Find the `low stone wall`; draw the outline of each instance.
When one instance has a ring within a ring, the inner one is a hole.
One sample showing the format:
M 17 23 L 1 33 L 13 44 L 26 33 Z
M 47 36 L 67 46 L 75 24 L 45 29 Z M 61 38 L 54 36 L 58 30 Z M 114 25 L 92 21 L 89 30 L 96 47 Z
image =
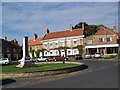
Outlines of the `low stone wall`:
M 60 74 L 68 73 L 77 71 L 82 70 L 88 68 L 88 66 L 82 63 L 76 62 L 67 62 L 65 63 L 70 63 L 79 64 L 79 66 L 78 66 L 67 68 L 60 69 L 50 70 L 39 71 L 29 72 L 15 73 L 10 73 L 4 74 L 3 72 L 2 77 L 3 79 L 8 78 L 25 78 L 30 77 L 43 76 L 55 75 Z M 56 63 L 62 63 L 60 62 L 53 62 Z M 54 63 L 52 62 L 46 62 L 49 63 Z M 45 63 L 44 61 L 43 63 Z

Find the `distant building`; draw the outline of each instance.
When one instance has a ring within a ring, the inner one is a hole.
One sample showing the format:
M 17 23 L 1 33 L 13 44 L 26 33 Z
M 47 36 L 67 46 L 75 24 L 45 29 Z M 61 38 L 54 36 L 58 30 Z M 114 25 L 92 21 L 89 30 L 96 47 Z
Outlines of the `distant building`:
M 118 32 L 117 35 L 118 44 L 120 44 L 120 32 Z
M 99 29 L 94 35 L 88 36 L 85 38 L 85 46 L 86 52 L 89 52 L 91 54 L 96 54 L 94 53 L 98 52 L 105 56 L 106 55 L 116 55 L 118 52 L 118 46 L 119 46 L 117 41 L 118 35 L 116 31 L 115 32 L 115 28 L 109 29 L 111 28 L 107 28 L 103 26 L 100 26 Z
M 8 58 L 12 60 L 15 59 L 13 60 L 20 59 L 22 55 L 21 54 L 22 50 L 20 45 L 19 45 L 17 40 L 15 39 L 11 41 L 8 41 L 6 36 L 5 39 L 0 39 L 0 52 L 1 50 L 0 55 L 3 57 Z
M 66 46 L 67 50 L 67 56 L 72 55 L 80 54 L 79 53 L 77 48 L 73 48 L 76 47 L 78 46 L 76 45 L 82 45 L 84 44 L 83 40 L 84 36 L 84 25 L 82 25 L 82 28 L 76 29 L 73 30 L 71 26 L 70 30 L 61 31 L 57 32 L 49 32 L 47 28 L 47 32 L 46 34 L 43 38 L 42 40 L 43 48 L 47 50 L 44 52 L 44 56 L 57 56 L 61 55 L 61 56 L 65 55 L 65 51 L 64 49 Z M 61 50 L 59 52 L 58 48 L 60 48 L 61 46 Z
M 37 34 L 34 34 L 34 35 L 33 39 L 28 40 L 28 49 L 30 57 L 32 57 L 32 56 L 30 52 L 31 50 L 38 51 L 36 50 L 42 49 L 42 43 L 41 42 L 42 38 L 38 38 Z M 42 56 L 41 52 L 40 55 L 41 56 Z M 35 54 L 35 53 L 34 52 L 34 54 Z
M 93 55 L 98 52 L 99 53 L 104 56 L 110 55 L 114 55 L 118 54 L 118 50 L 120 42 L 120 32 L 116 32 L 116 28 L 115 27 L 111 28 L 108 28 L 102 25 L 100 26 L 99 27 L 98 31 L 94 34 L 89 36 L 85 36 L 84 32 L 85 32 L 84 24 L 82 24 L 82 28 L 76 29 L 72 29 L 72 27 L 71 25 L 69 30 L 60 31 L 56 32 L 50 32 L 49 29 L 46 30 L 46 34 L 42 38 L 38 38 L 37 34 L 34 34 L 34 38 L 28 41 L 29 51 L 29 53 L 32 50 L 36 51 L 40 49 L 43 49 L 44 51 L 44 56 L 57 56 L 61 55 L 62 56 L 66 54 L 68 56 L 76 55 L 80 53 L 79 52 L 77 48 L 74 47 L 81 46 L 85 47 L 82 49 L 84 50 L 83 55 L 87 52 L 88 52 Z M 41 52 L 39 56 L 41 56 L 43 55 Z M 31 53 L 30 54 L 30 56 L 32 56 Z M 65 50 L 66 47 L 66 52 Z

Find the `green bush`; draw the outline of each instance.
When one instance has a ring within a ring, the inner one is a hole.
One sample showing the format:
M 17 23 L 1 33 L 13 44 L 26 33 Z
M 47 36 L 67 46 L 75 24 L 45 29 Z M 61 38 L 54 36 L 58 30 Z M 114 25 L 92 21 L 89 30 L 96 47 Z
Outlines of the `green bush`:
M 105 59 L 112 59 L 117 57 L 117 55 L 110 55 L 104 58 Z
M 69 57 L 69 60 L 75 60 L 75 58 L 76 57 L 73 56 Z

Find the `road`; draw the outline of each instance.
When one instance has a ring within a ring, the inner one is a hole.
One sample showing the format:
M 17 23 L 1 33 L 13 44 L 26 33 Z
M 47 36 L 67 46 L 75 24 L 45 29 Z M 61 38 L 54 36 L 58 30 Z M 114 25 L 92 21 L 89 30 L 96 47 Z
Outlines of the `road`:
M 78 72 L 75 72 L 71 74 L 67 74 L 58 76 L 53 76 L 42 79 L 40 78 L 35 77 L 37 78 L 21 79 L 15 80 L 16 82 L 2 86 L 5 88 L 8 87 L 10 88 L 12 87 L 14 88 L 18 87 L 23 88 L 118 88 L 118 64 L 117 60 L 113 61 L 114 60 L 109 61 L 105 60 L 107 61 L 99 60 L 81 60 L 83 61 L 78 60 L 79 63 L 79 61 L 85 63 L 87 66 L 88 64 L 88 69 L 83 70 Z

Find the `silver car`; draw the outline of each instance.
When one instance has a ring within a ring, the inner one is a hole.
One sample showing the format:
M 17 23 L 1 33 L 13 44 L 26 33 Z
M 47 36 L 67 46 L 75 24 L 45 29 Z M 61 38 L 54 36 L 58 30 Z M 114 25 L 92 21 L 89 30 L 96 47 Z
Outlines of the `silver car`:
M 36 61 L 36 62 L 45 61 L 47 62 L 48 60 L 48 58 L 40 57 L 41 58 L 37 58 Z
M 101 56 L 101 54 L 99 53 L 95 53 L 95 57 L 94 55 L 95 58 L 100 58 Z
M 11 61 L 7 58 L 0 58 L 0 64 L 9 64 L 10 62 Z
M 86 59 L 92 58 L 90 57 L 92 56 L 88 53 L 86 53 L 84 57 Z

